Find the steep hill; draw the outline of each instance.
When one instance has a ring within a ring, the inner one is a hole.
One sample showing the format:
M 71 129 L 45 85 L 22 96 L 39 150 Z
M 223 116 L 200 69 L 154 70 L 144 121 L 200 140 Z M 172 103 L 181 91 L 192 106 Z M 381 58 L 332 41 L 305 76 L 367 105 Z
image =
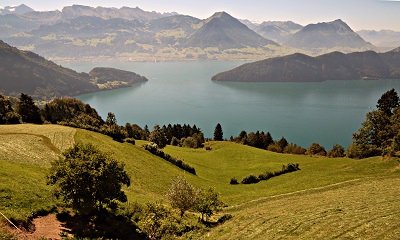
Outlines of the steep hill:
M 399 63 L 400 52 L 394 50 L 385 54 L 381 54 L 371 51 L 350 53 L 346 54 L 335 52 L 316 57 L 312 57 L 302 54 L 295 54 L 282 57 L 268 59 L 252 63 L 245 64 L 232 70 L 215 75 L 211 80 L 220 81 L 253 82 L 316 82 L 328 80 L 342 80 L 365 79 L 400 79 L 399 68 Z
M 72 70 L 58 65 L 32 52 L 26 51 L 22 51 L 5 43 L 0 40 L 0 58 L 1 62 L 0 69 L 0 92 L 5 95 L 17 96 L 22 92 L 31 95 L 37 99 L 50 99 L 55 97 L 74 96 L 82 94 L 102 90 L 94 82 L 95 78 L 87 73 L 78 73 Z M 111 74 L 119 76 L 121 81 L 129 82 L 131 79 L 123 79 L 121 75 L 114 72 L 121 73 L 116 70 L 107 71 L 103 69 L 101 72 L 97 72 L 96 77 L 105 80 Z M 125 71 L 120 71 L 126 75 Z M 131 75 L 135 75 L 133 72 Z
M 270 40 L 264 38 L 248 28 L 248 27 L 230 15 L 224 12 L 218 12 L 204 21 L 204 25 L 190 36 L 183 46 L 199 47 L 203 48 L 212 47 L 216 47 L 220 49 L 251 47 L 262 47 L 266 45 L 273 45 L 278 46 L 278 44 Z
M 374 46 L 363 39 L 349 27 L 346 23 L 339 19 L 332 22 L 325 22 L 314 24 L 309 24 L 289 38 L 289 40 L 285 42 L 285 45 L 301 49 L 312 51 L 319 51 L 329 49 L 341 49 L 346 50 L 350 49 L 369 50 L 373 50 Z

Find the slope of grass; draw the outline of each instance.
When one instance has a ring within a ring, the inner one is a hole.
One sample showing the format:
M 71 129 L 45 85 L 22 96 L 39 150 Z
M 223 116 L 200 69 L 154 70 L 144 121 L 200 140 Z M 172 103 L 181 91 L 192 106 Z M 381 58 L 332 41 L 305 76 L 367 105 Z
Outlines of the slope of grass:
M 182 148 L 169 146 L 166 147 L 165 152 L 175 157 L 181 157 L 186 162 L 195 168 L 199 178 L 194 184 L 205 186 L 215 186 L 217 190 L 221 193 L 222 199 L 229 205 L 241 203 L 249 201 L 263 197 L 292 192 L 312 188 L 324 186 L 349 180 L 375 176 L 398 175 L 398 171 L 394 170 L 399 164 L 396 159 L 388 160 L 383 160 L 379 157 L 361 160 L 356 160 L 345 158 L 332 159 L 323 157 L 315 157 L 279 154 L 242 145 L 228 142 L 210 142 L 211 150 Z M 257 175 L 267 170 L 272 171 L 281 169 L 283 165 L 291 162 L 294 163 L 299 163 L 300 171 L 279 176 L 256 184 L 246 185 L 229 185 L 230 178 L 235 177 L 240 181 L 243 177 L 253 174 Z
M 271 236 L 275 238 L 286 238 L 291 237 L 310 238 L 314 236 L 348 238 L 352 233 L 356 237 L 367 231 L 367 220 L 376 227 L 385 225 L 396 237 L 399 229 L 393 220 L 400 220 L 394 197 L 399 195 L 399 163 L 397 159 L 383 160 L 379 157 L 361 160 L 342 158 L 337 159 L 279 154 L 229 142 L 210 142 L 206 144 L 213 150 L 183 148 L 167 146 L 163 152 L 182 159 L 196 169 L 197 176 L 191 175 L 162 159 L 154 156 L 140 147 L 146 141 L 137 141 L 137 145 L 113 141 L 110 137 L 89 131 L 54 125 L 16 125 L 14 126 L 0 126 L 0 210 L 9 217 L 19 221 L 24 221 L 34 213 L 51 210 L 59 202 L 51 196 L 51 187 L 46 185 L 46 176 L 49 164 L 62 151 L 76 142 L 93 143 L 102 150 L 110 153 L 116 159 L 124 163 L 126 170 L 131 177 L 131 187 L 125 189 L 129 202 L 165 201 L 165 194 L 173 178 L 178 175 L 184 175 L 190 183 L 198 187 L 214 186 L 221 195 L 223 201 L 229 206 L 225 211 L 234 215 L 232 220 L 210 232 L 210 239 L 262 239 Z M 299 163 L 301 170 L 249 185 L 229 185 L 230 178 L 235 177 L 240 181 L 244 176 L 282 169 L 282 164 Z M 341 220 L 345 221 L 343 226 L 324 232 L 323 228 Z M 370 211 L 368 216 L 369 207 L 379 203 L 383 206 Z M 33 155 L 25 157 L 18 149 L 25 149 L 24 154 Z M 38 156 L 35 161 L 25 160 L 34 156 Z M 3 153 L 11 146 L 14 150 Z M 389 211 L 397 211 L 390 216 Z M 376 215 L 376 219 L 368 218 Z M 349 222 L 354 218 L 354 224 Z
M 398 197 L 400 193 L 400 178 L 387 178 L 370 178 L 353 181 L 329 187 L 323 187 L 319 189 L 307 190 L 303 192 L 268 198 L 243 204 L 232 208 L 226 211 L 234 215 L 233 219 L 207 233 L 202 239 L 400 239 L 400 212 L 398 208 Z

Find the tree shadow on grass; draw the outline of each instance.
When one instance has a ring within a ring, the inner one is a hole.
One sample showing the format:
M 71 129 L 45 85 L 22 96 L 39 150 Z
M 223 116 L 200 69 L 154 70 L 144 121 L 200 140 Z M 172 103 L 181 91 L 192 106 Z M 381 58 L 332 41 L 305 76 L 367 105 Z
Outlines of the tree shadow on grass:
M 56 216 L 60 221 L 65 222 L 65 228 L 69 229 L 67 233 L 79 238 L 88 238 L 92 239 L 96 238 L 117 239 L 136 239 L 140 240 L 143 239 L 147 239 L 136 231 L 137 227 L 129 218 L 120 215 L 116 216 L 116 215 L 107 211 L 103 211 L 98 213 L 90 215 L 79 215 L 77 214 L 73 216 L 67 213 L 61 213 Z

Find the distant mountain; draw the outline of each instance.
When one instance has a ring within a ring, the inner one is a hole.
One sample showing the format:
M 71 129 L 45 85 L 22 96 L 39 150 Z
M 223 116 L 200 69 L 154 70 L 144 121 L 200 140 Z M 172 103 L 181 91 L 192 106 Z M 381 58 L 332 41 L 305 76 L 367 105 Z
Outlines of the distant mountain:
M 339 19 L 332 22 L 326 22 L 308 25 L 290 37 L 288 41 L 285 42 L 285 45 L 292 47 L 306 50 L 314 52 L 318 52 L 325 51 L 329 49 L 346 51 L 363 50 L 370 50 L 374 49 L 374 46 L 363 39 L 349 27 L 346 23 Z
M 132 84 L 144 82 L 148 81 L 148 79 L 147 78 L 133 72 L 111 68 L 102 67 L 98 67 L 93 69 L 88 73 L 93 77 L 95 77 L 95 81 L 99 84 L 104 84 L 110 82 L 124 82 L 124 83 L 132 85 Z
M 18 6 L 11 6 L 1 7 L 0 5 L 0 15 L 11 14 L 23 14 L 34 11 L 33 9 L 29 7 L 24 4 L 22 4 Z
M 268 59 L 252 63 L 245 64 L 227 72 L 220 73 L 212 77 L 212 80 L 219 81 L 250 82 L 318 82 L 328 80 L 343 80 L 366 79 L 400 79 L 400 48 L 383 54 L 379 54 L 373 51 L 359 52 L 345 54 L 338 52 L 334 52 L 316 57 L 312 57 L 302 54 L 295 54 L 282 57 Z
M 55 97 L 74 96 L 86 93 L 98 91 L 102 89 L 95 83 L 96 79 L 101 79 L 106 80 L 109 74 L 103 70 L 101 74 L 97 74 L 96 77 L 86 73 L 78 73 L 70 69 L 62 67 L 32 52 L 26 51 L 22 51 L 5 43 L 0 40 L 0 92 L 5 95 L 17 96 L 22 92 L 31 95 L 36 99 L 50 99 Z M 128 85 L 115 83 L 114 88 Z M 129 82 L 131 78 L 125 79 L 122 78 L 118 81 Z M 104 89 L 110 88 L 107 85 Z M 112 71 L 112 75 L 116 71 Z
M 124 7 L 120 8 L 113 8 L 97 7 L 95 8 L 87 6 L 79 5 L 74 5 L 70 6 L 62 8 L 62 19 L 71 19 L 83 16 L 90 16 L 97 17 L 105 19 L 119 18 L 128 20 L 132 20 L 147 21 L 172 15 L 176 15 L 176 13 L 167 13 L 163 14 L 156 12 L 148 12 L 141 9 L 137 7 L 135 8 Z
M 245 25 L 235 18 L 224 12 L 218 12 L 203 22 L 204 25 L 193 33 L 183 45 L 186 47 L 198 47 L 202 48 L 213 47 L 220 49 L 220 50 L 229 49 L 249 47 L 262 47 L 268 45 L 272 45 L 279 46 L 275 41 L 268 40 L 251 30 Z
M 24 19 L 17 15 L 12 14 L 9 14 L 5 15 L 0 15 L 0 38 L 7 37 L 8 37 L 14 34 L 25 31 L 29 31 L 35 29 L 39 27 L 39 24 L 37 24 L 28 20 Z
M 362 31 L 357 31 L 357 32 L 362 38 L 376 46 L 384 50 L 392 49 L 398 46 L 400 46 L 400 32 L 398 32 L 390 30 L 382 30 L 378 31 L 372 30 L 360 30 Z
M 284 43 L 286 41 L 294 34 L 299 31 L 304 27 L 291 21 L 267 21 L 269 22 L 264 22 L 254 27 L 253 29 L 255 32 L 268 39 L 270 39 L 280 43 Z

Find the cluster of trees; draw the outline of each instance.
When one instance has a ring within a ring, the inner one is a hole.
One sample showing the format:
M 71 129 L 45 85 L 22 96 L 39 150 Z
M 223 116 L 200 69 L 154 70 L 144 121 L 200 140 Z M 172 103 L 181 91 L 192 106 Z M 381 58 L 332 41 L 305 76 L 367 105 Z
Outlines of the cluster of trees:
M 17 99 L 6 97 L 0 94 L 0 124 L 11 124 L 28 123 L 32 123 L 39 124 L 43 123 L 40 110 L 35 104 L 32 98 L 28 95 L 21 93 L 20 97 Z
M 150 134 L 148 140 L 156 144 L 160 148 L 164 148 L 168 144 L 175 146 L 194 148 L 202 147 L 205 141 L 204 136 L 200 128 L 198 128 L 194 124 L 192 128 L 191 126 L 185 124 L 182 126 L 179 124 L 174 124 L 173 127 L 170 123 L 167 127 L 164 124 L 162 128 L 156 124 Z
M 241 182 L 243 184 L 250 184 L 257 183 L 263 180 L 267 180 L 274 177 L 280 176 L 280 175 L 300 170 L 299 165 L 298 163 L 294 164 L 295 163 L 288 163 L 287 165 L 283 165 L 281 170 L 272 172 L 267 170 L 266 172 L 258 175 L 259 176 L 254 175 L 250 175 L 243 178 Z M 230 183 L 231 184 L 239 184 L 239 183 L 236 178 L 231 178 Z
M 353 158 L 365 158 L 375 156 L 397 156 L 400 150 L 400 99 L 395 89 L 391 89 L 383 94 L 378 101 L 376 107 L 378 108 L 366 114 L 366 118 L 358 132 L 353 134 L 353 139 L 352 143 L 347 150 L 347 156 Z
M 232 136 L 230 140 L 234 142 L 246 145 L 279 153 L 291 154 L 304 155 L 304 154 L 311 155 L 316 155 L 332 157 L 345 157 L 344 149 L 341 145 L 337 144 L 333 146 L 332 150 L 326 152 L 325 148 L 317 143 L 313 143 L 306 149 L 302 147 L 295 144 L 289 143 L 283 136 L 280 140 L 274 141 L 270 133 L 259 132 L 259 131 L 247 133 L 244 129 L 239 135 L 240 136 L 233 137 Z
M 63 153 L 63 157 L 52 163 L 47 179 L 48 184 L 53 185 L 55 197 L 62 199 L 66 205 L 70 207 L 80 216 L 84 216 L 84 222 L 79 223 L 94 227 L 99 227 L 111 219 L 119 222 L 113 224 L 123 224 L 122 220 L 127 221 L 128 231 L 136 231 L 145 235 L 150 239 L 159 239 L 166 236 L 177 236 L 193 230 L 200 229 L 199 222 L 193 213 L 183 220 L 185 213 L 191 211 L 201 214 L 201 220 L 206 222 L 214 213 L 222 208 L 223 204 L 214 188 L 203 189 L 194 187 L 183 177 L 175 177 L 166 195 L 169 205 L 158 202 L 143 205 L 135 204 L 133 209 L 123 210 L 132 205 L 121 205 L 120 203 L 127 202 L 127 198 L 122 188 L 125 184 L 128 188 L 131 183 L 129 175 L 124 169 L 124 165 L 113 158 L 108 154 L 103 152 L 93 145 L 78 143 Z M 90 236 L 87 229 L 82 236 Z M 99 234 L 100 230 L 96 229 L 94 233 Z M 110 235 L 111 239 L 116 235 Z

